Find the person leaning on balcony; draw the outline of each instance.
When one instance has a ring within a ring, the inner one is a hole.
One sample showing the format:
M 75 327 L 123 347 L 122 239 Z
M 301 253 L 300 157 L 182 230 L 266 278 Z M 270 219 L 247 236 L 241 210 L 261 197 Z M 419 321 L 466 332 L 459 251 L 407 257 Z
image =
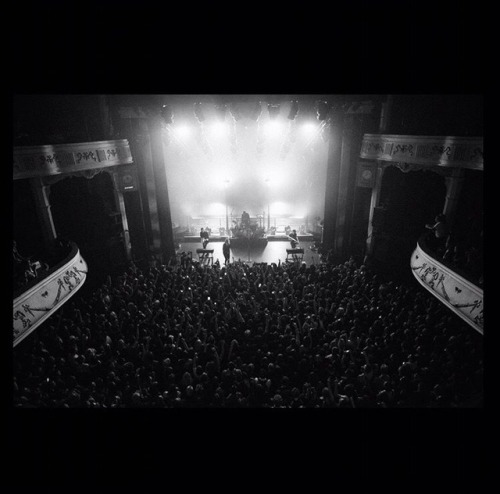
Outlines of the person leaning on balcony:
M 434 235 L 429 238 L 430 246 L 438 253 L 442 253 L 446 244 L 449 234 L 449 229 L 445 214 L 438 214 L 435 218 L 435 224 L 425 224 L 426 228 L 433 231 Z

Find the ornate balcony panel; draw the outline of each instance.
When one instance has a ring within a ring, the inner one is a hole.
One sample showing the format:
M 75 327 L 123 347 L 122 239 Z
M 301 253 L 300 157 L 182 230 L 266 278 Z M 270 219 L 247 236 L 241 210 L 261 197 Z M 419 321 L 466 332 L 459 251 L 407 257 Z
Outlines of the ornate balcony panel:
M 119 165 L 124 165 L 133 163 L 128 141 L 125 139 L 120 140 L 106 141 L 53 145 L 15 147 L 13 159 L 13 178 L 18 179 L 71 173 Z
M 425 252 L 419 243 L 416 248 L 411 257 L 411 268 L 414 275 L 421 284 L 444 304 L 481 334 L 483 334 L 483 290 L 476 286 L 447 267 L 442 264 Z
M 424 136 L 385 135 L 379 134 L 365 134 L 362 143 L 360 157 L 367 159 L 389 161 L 431 166 L 457 167 L 483 170 L 483 137 Z
M 13 347 L 25 338 L 54 313 L 76 293 L 86 280 L 87 264 L 81 256 L 78 247 L 73 243 L 73 249 L 66 259 L 50 270 L 46 277 L 34 285 L 28 287 L 26 291 L 14 299 L 13 304 Z

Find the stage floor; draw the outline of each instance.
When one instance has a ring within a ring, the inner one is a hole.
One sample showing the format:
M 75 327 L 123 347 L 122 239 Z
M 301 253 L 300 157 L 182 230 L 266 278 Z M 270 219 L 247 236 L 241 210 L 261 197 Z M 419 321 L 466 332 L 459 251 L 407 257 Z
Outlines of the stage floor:
M 266 235 L 267 241 L 280 241 L 287 240 L 288 236 L 277 234 L 275 235 Z M 184 242 L 200 242 L 200 235 L 185 235 L 183 238 Z M 314 238 L 312 234 L 299 234 L 297 238 L 301 241 L 313 241 Z M 210 236 L 211 242 L 223 242 L 226 238 L 226 236 L 221 236 L 214 234 Z
M 268 242 L 266 246 L 262 249 L 254 247 L 250 249 L 250 254 L 246 248 L 231 248 L 231 262 L 240 260 L 243 261 L 265 262 L 270 263 L 274 262 L 278 264 L 278 261 L 285 262 L 287 255 L 286 249 L 291 249 L 289 241 L 277 241 Z M 304 249 L 303 261 L 308 264 L 320 264 L 320 259 L 319 254 L 310 250 L 314 242 L 310 241 L 301 241 L 298 247 Z M 214 263 L 218 258 L 221 265 L 225 262 L 222 250 L 223 242 L 210 242 L 206 248 L 210 250 L 213 249 L 213 259 Z M 180 248 L 176 253 L 187 252 L 192 252 L 193 258 L 197 260 L 198 256 L 195 250 L 202 248 L 201 243 L 187 242 L 180 243 Z

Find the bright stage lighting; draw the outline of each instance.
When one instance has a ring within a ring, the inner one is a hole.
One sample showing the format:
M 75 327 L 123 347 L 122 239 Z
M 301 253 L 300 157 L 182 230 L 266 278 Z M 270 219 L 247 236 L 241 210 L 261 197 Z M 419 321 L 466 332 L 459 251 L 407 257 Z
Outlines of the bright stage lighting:
M 265 123 L 264 130 L 267 136 L 271 136 L 271 137 L 280 135 L 282 133 L 283 127 L 283 123 L 275 120 L 271 120 Z
M 210 129 L 210 130 L 213 135 L 218 137 L 221 136 L 227 135 L 229 130 L 227 123 L 222 121 L 216 121 L 211 124 Z
M 322 121 L 326 119 L 331 107 L 327 101 L 324 101 L 320 100 L 318 101 L 317 102 L 317 116 L 318 120 Z
M 292 101 L 292 102 L 288 117 L 289 120 L 293 120 L 295 119 L 297 115 L 299 110 L 298 101 L 296 100 L 294 101 Z
M 227 106 L 226 104 L 219 104 L 215 106 L 216 113 L 219 120 L 223 122 L 224 121 L 225 121 Z
M 270 210 L 272 211 L 273 215 L 281 215 L 286 214 L 290 212 L 290 205 L 284 202 L 278 201 L 279 202 L 274 202 L 270 204 Z
M 191 132 L 191 128 L 187 125 L 178 125 L 180 126 L 176 126 L 173 130 L 175 136 L 182 139 L 187 137 L 189 136 Z
M 226 208 L 225 204 L 218 202 L 212 202 L 214 203 L 209 203 L 205 205 L 204 210 L 204 214 L 212 216 L 223 216 L 225 213 Z
M 302 125 L 302 132 L 308 136 L 312 136 L 318 129 L 317 125 L 313 122 L 307 122 Z
M 268 104 L 268 111 L 270 119 L 274 119 L 279 115 L 280 109 L 280 104 Z
M 173 113 L 172 109 L 169 105 L 165 104 L 163 104 L 161 108 L 160 113 L 162 120 L 165 125 L 171 125 L 173 122 Z

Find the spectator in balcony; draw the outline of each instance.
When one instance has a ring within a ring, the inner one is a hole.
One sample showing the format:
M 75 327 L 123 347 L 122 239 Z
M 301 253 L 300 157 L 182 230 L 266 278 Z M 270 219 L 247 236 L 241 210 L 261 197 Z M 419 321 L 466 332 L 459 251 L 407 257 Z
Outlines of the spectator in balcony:
M 447 240 L 449 236 L 449 228 L 445 214 L 438 214 L 435 218 L 435 222 L 432 224 L 426 224 L 425 227 L 430 230 L 434 233 L 428 237 L 430 246 L 437 254 L 442 255 L 444 254 Z

